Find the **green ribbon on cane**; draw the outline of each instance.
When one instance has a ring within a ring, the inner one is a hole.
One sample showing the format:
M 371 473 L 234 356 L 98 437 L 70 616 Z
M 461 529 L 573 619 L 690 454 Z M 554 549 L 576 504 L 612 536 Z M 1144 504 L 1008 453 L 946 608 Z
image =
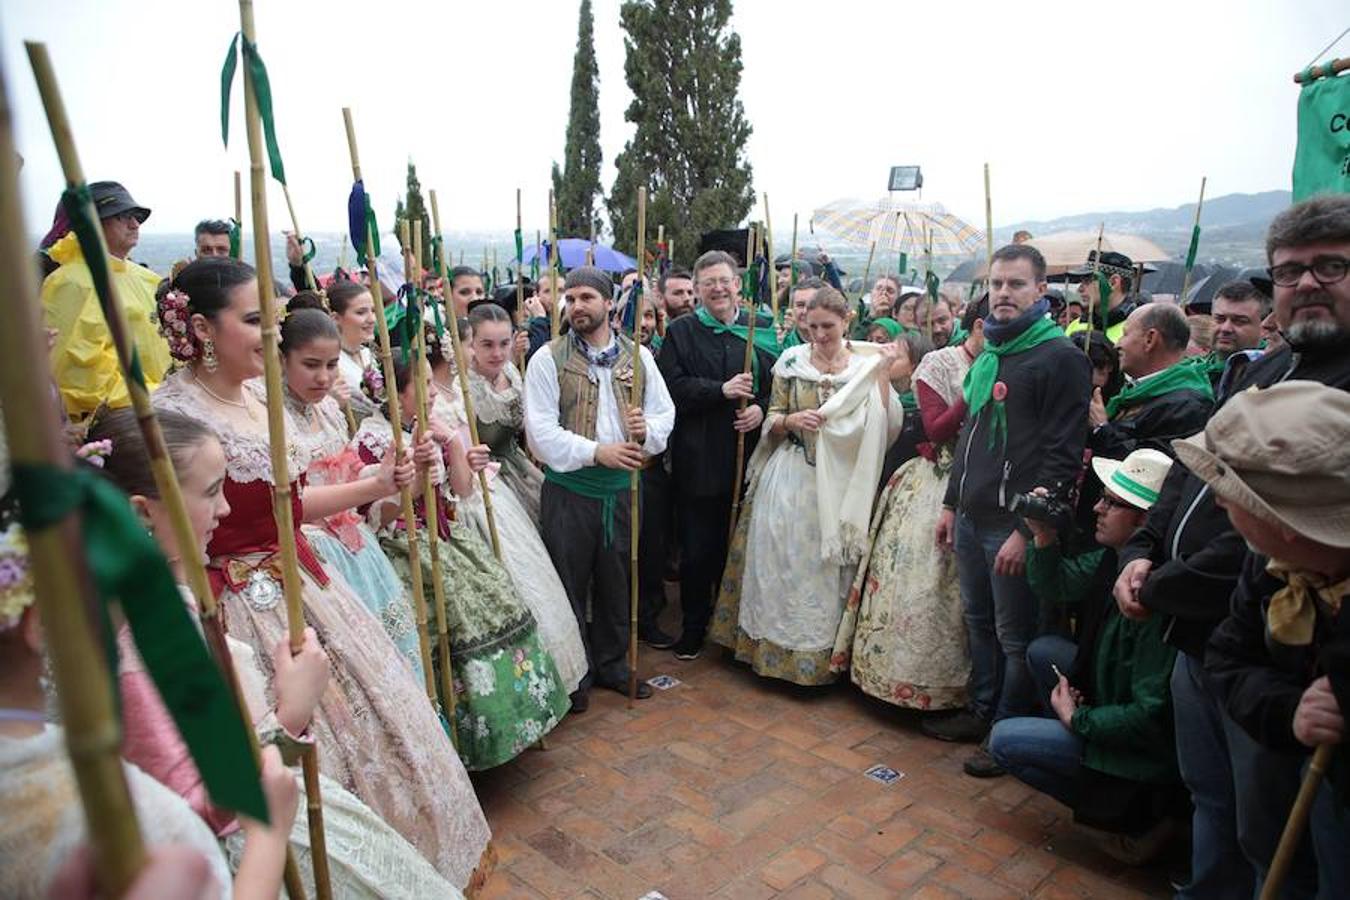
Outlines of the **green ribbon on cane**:
M 240 222 L 232 217 L 229 220 L 230 225 L 228 234 L 229 244 L 229 254 L 232 259 L 242 260 L 242 227 Z
M 1098 329 L 1105 332 L 1107 325 L 1108 306 L 1111 293 L 1111 286 L 1108 276 L 1098 269 L 1094 274 L 1099 294 L 1094 314 L 1098 321 Z
M 1198 224 L 1193 227 L 1193 229 L 1185 261 L 1185 270 L 1189 272 L 1193 269 L 1198 251 L 1201 229 Z
M 242 44 L 247 77 L 251 80 L 265 137 L 265 141 L 272 175 L 279 183 L 286 185 L 284 169 L 275 130 L 272 99 L 267 71 L 255 44 L 249 41 L 238 31 L 231 39 L 221 74 L 221 121 L 223 143 L 228 147 L 230 97 L 238 59 L 238 47 Z
M 68 188 L 63 192 L 61 201 L 76 237 L 89 270 L 91 283 L 99 300 L 105 319 L 109 317 L 109 304 L 113 293 L 111 275 L 103 242 L 102 227 L 95 211 L 94 202 L 87 184 L 82 183 Z M 138 352 L 133 341 L 131 362 L 129 367 L 131 379 L 141 387 L 147 389 L 146 382 Z
M 21 524 L 31 535 L 56 525 L 73 513 L 79 515 L 83 548 L 91 576 L 103 606 L 99 609 L 104 642 L 112 650 L 108 665 L 116 665 L 116 646 L 106 608 L 116 602 L 125 616 L 144 664 L 188 749 L 214 804 L 268 822 L 267 805 L 239 709 L 183 602 L 183 598 L 159 546 L 138 519 L 124 495 L 101 476 L 87 469 L 65 470 L 44 464 L 14 463 L 14 490 L 18 499 Z

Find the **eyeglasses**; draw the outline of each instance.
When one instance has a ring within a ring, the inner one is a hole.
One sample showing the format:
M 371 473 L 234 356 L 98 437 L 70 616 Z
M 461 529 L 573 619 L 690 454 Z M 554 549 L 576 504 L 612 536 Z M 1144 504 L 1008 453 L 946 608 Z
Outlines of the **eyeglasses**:
M 1317 256 L 1310 265 L 1294 262 L 1285 263 L 1266 269 L 1274 284 L 1285 287 L 1294 287 L 1299 283 L 1305 273 L 1311 271 L 1318 284 L 1324 287 L 1342 281 L 1346 276 L 1350 263 L 1350 259 L 1339 256 Z
M 1123 500 L 1118 499 L 1104 493 L 1101 497 L 1099 502 L 1104 505 L 1107 509 L 1114 508 L 1133 510 L 1138 510 L 1138 507 Z

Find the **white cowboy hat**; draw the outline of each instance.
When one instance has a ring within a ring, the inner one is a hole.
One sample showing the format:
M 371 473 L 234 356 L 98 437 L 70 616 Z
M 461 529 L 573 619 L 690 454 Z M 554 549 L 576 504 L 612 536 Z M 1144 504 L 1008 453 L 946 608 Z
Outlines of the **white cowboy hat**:
M 1147 511 L 1157 500 L 1161 488 L 1173 462 L 1172 458 L 1156 449 L 1140 449 L 1131 453 L 1122 461 L 1098 457 L 1092 460 L 1093 470 L 1106 487 L 1134 506 Z

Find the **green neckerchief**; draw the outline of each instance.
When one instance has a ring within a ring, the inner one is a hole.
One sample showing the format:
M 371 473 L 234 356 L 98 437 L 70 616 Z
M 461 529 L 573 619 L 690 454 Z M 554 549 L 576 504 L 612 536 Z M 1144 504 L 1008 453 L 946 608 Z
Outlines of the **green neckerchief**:
M 963 394 L 968 405 L 970 420 L 976 419 L 985 405 L 993 398 L 993 422 L 989 435 L 989 446 L 992 450 L 996 439 L 1006 443 L 1007 424 L 1004 397 L 993 397 L 1001 357 L 1019 354 L 1054 339 L 1064 336 L 1064 332 L 1051 319 L 1042 317 L 1036 320 L 1014 339 L 1001 344 L 986 340 L 984 350 L 976 359 L 966 374 L 963 384 Z
M 946 346 L 957 346 L 963 343 L 970 334 L 958 323 L 954 328 L 951 336 Z
M 794 327 L 789 332 L 782 342 L 781 346 L 784 351 L 792 347 L 805 343 L 800 336 L 798 330 Z
M 911 390 L 899 395 L 899 400 L 903 408 L 906 415 L 912 415 L 918 411 L 918 405 L 917 398 L 913 390 Z
M 1119 411 L 1147 400 L 1180 390 L 1191 390 L 1213 400 L 1213 390 L 1205 370 L 1196 364 L 1183 360 L 1145 379 L 1127 384 L 1107 402 L 1106 411 L 1109 419 L 1114 419 Z
M 716 334 L 731 333 L 743 341 L 748 340 L 749 328 L 736 322 L 729 325 L 716 318 L 704 306 L 699 306 L 695 312 L 698 320 Z M 779 344 L 773 326 L 760 327 L 756 326 L 754 337 L 754 343 L 757 348 L 777 357 L 784 348 Z M 752 366 L 752 390 L 758 391 L 759 367 L 758 354 L 751 354 Z M 756 315 L 755 311 L 751 310 L 749 315 Z
M 653 334 L 650 339 L 649 344 L 649 350 L 654 354 L 659 352 L 664 342 L 664 338 L 658 334 Z
M 627 470 L 607 468 L 597 464 L 574 471 L 560 472 L 545 466 L 543 470 L 545 479 L 581 496 L 601 501 L 602 533 L 603 547 L 608 548 L 612 546 L 614 533 L 614 518 L 618 496 L 630 487 L 632 473 Z
M 870 330 L 874 326 L 881 327 L 888 333 L 892 340 L 898 337 L 903 331 L 907 330 L 901 323 L 889 317 L 880 317 L 871 320 L 866 327 Z

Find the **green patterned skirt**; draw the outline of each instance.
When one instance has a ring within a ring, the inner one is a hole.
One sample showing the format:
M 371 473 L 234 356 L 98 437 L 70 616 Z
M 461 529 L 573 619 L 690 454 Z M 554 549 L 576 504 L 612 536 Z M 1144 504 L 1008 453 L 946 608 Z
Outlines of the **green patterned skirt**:
M 553 661 L 540 644 L 533 616 L 517 595 L 510 578 L 481 539 L 459 523 L 452 524 L 450 540 L 439 542 L 439 553 L 455 695 L 454 729 L 458 751 L 467 770 L 485 770 L 509 761 L 549 732 L 568 710 L 570 702 Z M 429 547 L 421 531 L 419 546 L 433 660 L 438 686 L 440 665 Z M 382 534 L 381 544 L 401 578 L 410 583 L 409 551 L 404 531 Z

